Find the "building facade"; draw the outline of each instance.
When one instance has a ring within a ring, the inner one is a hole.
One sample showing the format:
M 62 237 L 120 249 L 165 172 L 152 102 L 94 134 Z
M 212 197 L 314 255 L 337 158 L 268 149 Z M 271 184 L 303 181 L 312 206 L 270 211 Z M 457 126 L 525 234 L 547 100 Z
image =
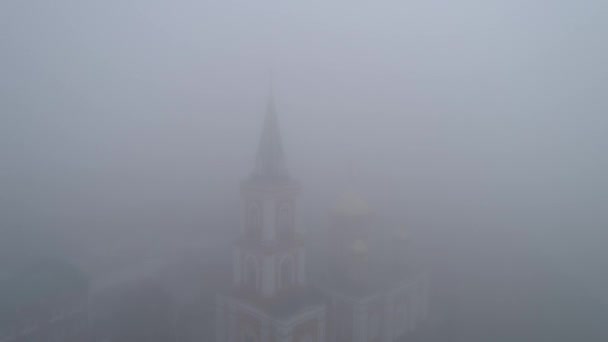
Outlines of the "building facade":
M 299 185 L 289 176 L 285 162 L 274 104 L 272 100 L 268 103 L 268 110 L 253 172 L 249 178 L 243 182 L 241 189 L 243 222 L 239 238 L 234 247 L 233 258 L 233 279 L 232 290 L 219 296 L 217 300 L 217 318 L 216 337 L 218 342 L 316 342 L 325 341 L 325 307 L 321 296 L 307 284 L 306 255 L 302 241 L 297 232 L 295 222 L 297 196 L 299 192 Z
M 32 263 L 16 272 L 2 283 L 3 289 L 0 300 L 0 342 L 74 342 L 87 341 L 89 337 L 88 301 L 89 287 L 88 278 L 78 269 L 72 265 L 59 260 L 49 260 L 43 259 Z
M 407 235 L 400 229 L 392 235 L 373 231 L 373 215 L 366 201 L 353 192 L 346 194 L 332 212 L 322 270 L 313 276 L 309 285 L 305 248 L 296 228 L 296 201 L 300 189 L 298 183 L 292 179 L 287 171 L 275 106 L 270 99 L 253 172 L 241 185 L 242 213 L 242 226 L 233 250 L 233 272 L 231 289 L 217 297 L 216 342 L 223 342 L 385 342 L 394 341 L 417 328 L 428 315 L 428 275 L 412 262 Z M 373 242 L 379 236 L 384 236 L 384 243 Z
M 402 229 L 388 232 L 376 229 L 374 216 L 366 201 L 355 192 L 349 191 L 340 200 L 332 212 L 327 236 L 328 250 L 325 255 L 328 259 L 318 279 L 317 284 L 327 298 L 327 314 L 328 320 L 327 342 L 385 342 L 394 341 L 419 327 L 428 315 L 428 276 L 421 267 L 417 265 L 410 249 L 408 237 Z

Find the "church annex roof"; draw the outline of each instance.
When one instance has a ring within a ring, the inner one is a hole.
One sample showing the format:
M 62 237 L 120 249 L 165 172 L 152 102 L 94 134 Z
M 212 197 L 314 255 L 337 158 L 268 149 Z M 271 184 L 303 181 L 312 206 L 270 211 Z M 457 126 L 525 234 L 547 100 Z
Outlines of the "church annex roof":
M 341 197 L 336 204 L 334 208 L 334 213 L 339 215 L 351 217 L 358 216 L 366 216 L 372 213 L 368 203 L 362 196 L 357 193 L 353 191 L 346 191 Z

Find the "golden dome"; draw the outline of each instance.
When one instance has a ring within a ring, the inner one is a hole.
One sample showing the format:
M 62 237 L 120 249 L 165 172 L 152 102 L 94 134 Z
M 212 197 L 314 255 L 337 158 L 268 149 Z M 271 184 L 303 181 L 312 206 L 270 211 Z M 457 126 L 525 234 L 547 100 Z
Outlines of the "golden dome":
M 366 244 L 363 240 L 359 239 L 353 243 L 352 247 L 351 247 L 354 253 L 359 254 L 363 254 L 367 253 L 368 249 L 367 245 Z
M 409 231 L 406 226 L 404 226 L 400 228 L 402 229 L 397 230 L 396 235 L 397 238 L 401 240 L 405 241 L 409 239 Z
M 366 216 L 370 214 L 371 210 L 367 202 L 363 198 L 363 197 L 352 191 L 344 193 L 335 206 L 334 211 L 337 214 L 347 216 Z

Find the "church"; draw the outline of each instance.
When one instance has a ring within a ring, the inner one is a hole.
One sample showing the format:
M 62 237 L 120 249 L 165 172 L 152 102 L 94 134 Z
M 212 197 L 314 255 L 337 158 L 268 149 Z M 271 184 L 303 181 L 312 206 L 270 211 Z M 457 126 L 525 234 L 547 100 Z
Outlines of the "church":
M 290 176 L 286 164 L 275 103 L 271 95 L 253 170 L 241 184 L 242 222 L 239 235 L 234 244 L 232 259 L 232 284 L 226 284 L 226 290 L 216 297 L 216 342 L 381 342 L 398 341 L 417 328 L 428 317 L 428 276 L 424 269 L 415 262 L 406 230 L 398 228 L 388 232 L 375 230 L 376 217 L 363 197 L 354 190 L 346 193 L 332 209 L 320 256 L 323 260 L 314 272 L 307 264 L 306 245 L 296 224 L 297 200 L 300 189 L 298 182 Z

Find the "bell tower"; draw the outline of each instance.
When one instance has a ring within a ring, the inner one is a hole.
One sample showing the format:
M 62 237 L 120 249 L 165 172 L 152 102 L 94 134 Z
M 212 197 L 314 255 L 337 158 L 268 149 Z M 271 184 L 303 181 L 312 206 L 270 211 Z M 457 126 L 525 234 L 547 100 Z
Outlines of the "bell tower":
M 271 96 L 268 102 L 268 107 L 252 173 L 241 185 L 242 209 L 242 225 L 241 232 L 234 254 L 234 270 L 233 281 L 235 286 L 245 291 L 267 298 L 287 292 L 305 284 L 305 252 L 295 228 L 296 199 L 299 192 L 299 184 L 290 177 L 286 167 L 285 159 L 274 101 Z
M 320 294 L 306 284 L 306 260 L 304 245 L 296 228 L 296 202 L 300 189 L 299 184 L 288 174 L 274 100 L 271 94 L 269 101 L 252 173 L 241 183 L 242 222 L 240 233 L 233 250 L 233 266 L 232 287 L 223 295 L 218 296 L 216 338 L 217 342 L 276 342 L 325 341 L 325 304 Z

